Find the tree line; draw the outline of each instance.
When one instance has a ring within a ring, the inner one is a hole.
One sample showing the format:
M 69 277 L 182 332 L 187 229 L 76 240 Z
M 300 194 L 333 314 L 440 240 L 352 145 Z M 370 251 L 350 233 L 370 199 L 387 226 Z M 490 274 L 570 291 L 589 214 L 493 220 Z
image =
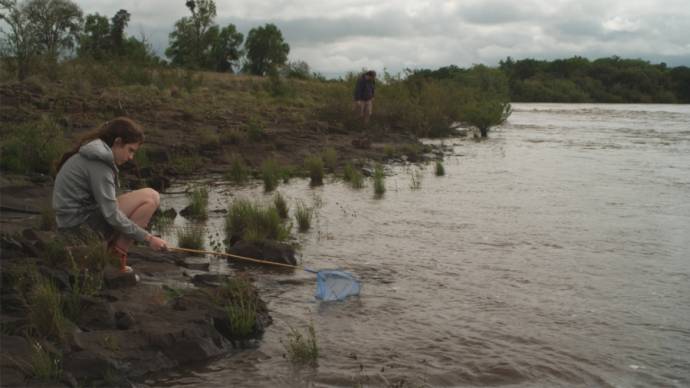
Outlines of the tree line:
M 282 33 L 273 23 L 251 29 L 246 38 L 232 24 L 222 27 L 215 23 L 216 7 L 214 0 L 186 0 L 185 5 L 191 14 L 176 21 L 173 30 L 169 35 L 169 45 L 165 51 L 169 63 L 157 57 L 144 36 L 138 38 L 126 35 L 125 30 L 130 20 L 131 14 L 123 8 L 110 18 L 95 12 L 85 16 L 80 7 L 71 0 L 0 0 L 0 25 L 0 54 L 3 66 L 12 69 L 21 81 L 34 72 L 50 71 L 60 60 L 73 57 L 98 61 L 124 60 L 145 65 L 168 65 L 198 70 L 232 71 L 236 70 L 255 75 L 267 75 L 281 67 L 290 68 L 298 73 L 310 73 L 303 62 L 286 65 L 290 47 L 284 40 Z
M 524 59 L 516 61 L 509 57 L 499 62 L 499 66 L 493 70 L 493 82 L 504 83 L 504 87 L 512 102 L 587 102 L 610 103 L 690 103 L 690 68 L 683 66 L 671 68 L 664 63 L 655 64 L 639 59 L 623 59 L 616 56 L 591 60 L 577 56 L 568 59 L 546 60 Z M 452 65 L 433 70 L 424 69 L 411 71 L 413 75 L 447 80 L 466 79 L 471 70 Z
M 212 0 L 185 0 L 189 15 L 176 21 L 165 54 L 167 61 L 157 57 L 145 37 L 126 36 L 125 30 L 132 15 L 123 8 L 111 17 L 95 13 L 84 16 L 79 6 L 71 0 L 0 0 L 0 64 L 22 80 L 34 72 L 51 74 L 60 60 L 73 57 L 101 62 L 125 61 L 142 66 L 150 65 L 225 72 L 236 71 L 257 75 L 273 75 L 279 73 L 292 78 L 324 78 L 311 72 L 305 61 L 287 62 L 290 47 L 278 27 L 270 23 L 250 30 L 246 38 L 231 24 L 224 26 L 216 24 L 216 3 Z M 501 61 L 497 68 L 482 67 L 480 72 L 487 88 L 483 93 L 497 94 L 497 85 L 505 89 L 499 92 L 515 102 L 593 102 L 690 103 L 690 68 L 683 66 L 672 68 L 663 63 L 655 64 L 638 59 L 623 59 L 616 56 L 592 60 L 576 56 L 552 61 L 531 59 L 515 60 L 509 57 Z M 477 68 L 464 69 L 451 64 L 436 70 L 420 69 L 406 71 L 406 76 L 418 79 L 423 78 L 467 83 Z

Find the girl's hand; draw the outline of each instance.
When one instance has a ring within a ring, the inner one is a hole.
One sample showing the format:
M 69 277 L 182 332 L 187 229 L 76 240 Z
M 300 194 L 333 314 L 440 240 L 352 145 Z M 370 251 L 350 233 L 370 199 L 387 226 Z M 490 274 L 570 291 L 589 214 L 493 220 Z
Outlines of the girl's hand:
M 155 251 L 162 251 L 167 250 L 167 242 L 164 240 L 155 236 L 151 235 L 150 234 L 150 239 L 148 239 L 149 247 Z

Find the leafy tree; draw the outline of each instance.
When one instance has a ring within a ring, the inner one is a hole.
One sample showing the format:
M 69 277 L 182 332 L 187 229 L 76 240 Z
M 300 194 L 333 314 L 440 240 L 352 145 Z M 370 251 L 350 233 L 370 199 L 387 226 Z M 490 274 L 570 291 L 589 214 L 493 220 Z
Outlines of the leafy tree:
M 80 30 L 82 21 L 82 10 L 77 4 L 69 0 L 30 0 L 24 9 L 31 26 L 32 32 L 35 36 L 40 52 L 53 60 L 57 59 L 62 50 L 67 49 L 72 49 L 78 40 Z
M 106 17 L 95 13 L 86 16 L 84 26 L 83 32 L 80 38 L 80 44 L 78 50 L 78 56 L 88 56 L 98 60 L 104 60 L 111 48 L 110 29 L 110 23 Z
M 208 58 L 206 67 L 214 69 L 221 72 L 231 71 L 233 64 L 237 62 L 243 54 L 240 47 L 244 39 L 243 33 L 237 32 L 235 25 L 230 24 L 224 28 L 219 30 L 217 25 L 208 31 L 211 36 L 212 47 Z
M 30 22 L 25 10 L 25 4 L 19 5 L 16 0 L 0 0 L 0 20 L 4 21 L 9 27 L 9 31 L 0 30 L 3 35 L 2 41 L 3 49 L 2 56 L 14 59 L 10 62 L 16 67 L 18 79 L 24 80 L 29 74 L 32 62 L 36 56 L 37 48 L 36 36 L 32 34 Z
M 207 64 L 213 41 L 217 37 L 218 32 L 213 22 L 216 15 L 216 8 L 214 0 L 189 0 L 185 3 L 192 15 L 191 17 L 184 17 L 178 20 L 175 24 L 175 30 L 169 35 L 170 41 L 170 45 L 166 51 L 166 55 L 171 59 L 173 64 L 194 68 L 202 68 Z
M 121 55 L 125 55 L 124 48 L 124 31 L 128 24 L 130 19 L 130 15 L 129 12 L 121 8 L 111 19 L 110 36 L 112 43 L 112 47 L 115 54 Z
M 463 121 L 479 129 L 482 137 L 487 137 L 490 127 L 502 124 L 511 115 L 511 107 L 509 103 L 494 99 L 478 99 L 464 106 Z
M 290 48 L 284 40 L 281 31 L 273 24 L 268 23 L 263 27 L 254 28 L 250 30 L 245 43 L 247 62 L 244 67 L 244 70 L 252 74 L 263 76 L 270 72 L 276 71 L 278 66 L 285 65 Z
M 3 37 L 2 42 L 6 51 L 3 55 L 11 58 L 12 64 L 16 67 L 18 78 L 23 79 L 27 77 L 40 56 L 44 56 L 49 60 L 55 62 L 64 50 L 73 48 L 81 25 L 82 11 L 76 4 L 69 0 L 30 0 L 26 2 L 19 3 L 15 0 L 0 0 L 0 20 L 4 21 L 9 28 L 7 32 L 2 30 Z

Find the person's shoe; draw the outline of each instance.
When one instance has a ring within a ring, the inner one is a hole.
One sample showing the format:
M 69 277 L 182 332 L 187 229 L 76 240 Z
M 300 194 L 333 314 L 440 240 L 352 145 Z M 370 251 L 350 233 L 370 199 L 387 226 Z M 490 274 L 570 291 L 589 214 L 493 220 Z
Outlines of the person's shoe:
M 114 247 L 115 253 L 119 256 L 120 260 L 120 272 L 123 273 L 132 273 L 133 271 L 132 267 L 128 266 L 127 263 L 127 253 L 120 249 L 116 247 Z

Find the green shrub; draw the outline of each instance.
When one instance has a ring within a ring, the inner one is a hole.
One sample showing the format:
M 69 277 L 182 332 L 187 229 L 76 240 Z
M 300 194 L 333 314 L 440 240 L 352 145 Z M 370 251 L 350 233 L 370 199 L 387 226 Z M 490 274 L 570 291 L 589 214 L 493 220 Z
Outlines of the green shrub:
M 322 156 L 323 161 L 326 168 L 328 168 L 331 172 L 335 172 L 337 165 L 337 153 L 335 149 L 331 147 L 328 147 L 323 151 Z
M 261 168 L 261 175 L 263 182 L 264 186 L 264 190 L 267 192 L 273 191 L 278 185 L 280 180 L 281 175 L 281 171 L 279 166 L 277 162 L 273 159 L 267 159 L 262 163 Z
M 380 164 L 375 167 L 373 179 L 374 179 L 374 192 L 376 197 L 378 198 L 382 197 L 386 190 L 385 183 L 385 176 L 383 168 Z
M 201 186 L 194 189 L 190 192 L 187 195 L 190 201 L 190 205 L 187 207 L 188 211 L 187 215 L 192 218 L 202 220 L 208 218 L 208 197 L 209 195 L 208 190 L 205 186 Z
M 63 130 L 54 122 L 46 118 L 40 120 L 11 127 L 8 135 L 0 141 L 0 168 L 9 172 L 22 173 L 39 173 L 48 174 L 54 171 L 55 163 L 67 149 L 67 145 L 64 139 Z
M 295 216 L 298 226 L 299 232 L 305 232 L 310 229 L 312 219 L 314 210 L 306 205 L 301 201 L 299 201 L 296 207 Z
M 182 248 L 197 249 L 203 249 L 205 240 L 204 233 L 204 229 L 200 227 L 185 227 L 177 230 L 178 245 Z
M 310 183 L 312 186 L 323 185 L 324 165 L 323 161 L 320 156 L 313 155 L 309 156 L 305 159 L 305 168 L 309 173 L 310 179 Z
M 288 332 L 287 344 L 283 343 L 287 353 L 287 357 L 292 363 L 299 364 L 308 364 L 315 365 L 318 360 L 319 352 L 315 330 L 313 323 L 310 323 L 306 335 L 297 329 L 291 328 L 289 334 Z
M 286 239 L 288 235 L 288 231 L 282 223 L 278 211 L 275 207 L 269 207 L 265 208 L 246 199 L 238 199 L 231 204 L 226 219 L 226 234 L 229 241 L 234 236 L 246 240 L 253 241 L 272 240 L 281 241 Z
M 445 169 L 443 163 L 440 161 L 436 161 L 435 166 L 435 175 L 438 176 L 444 176 L 445 174 Z
M 30 361 L 31 373 L 36 379 L 44 381 L 58 381 L 61 379 L 62 375 L 61 361 L 59 356 L 54 355 L 44 348 L 38 340 L 30 340 L 32 350 L 31 352 Z
M 248 180 L 250 173 L 249 169 L 241 156 L 236 154 L 233 154 L 230 159 L 230 167 L 228 172 L 225 177 L 231 182 L 238 185 L 243 184 Z
M 281 219 L 287 219 L 288 217 L 288 206 L 286 201 L 284 197 L 278 192 L 279 193 L 276 193 L 274 197 L 274 201 L 273 201 L 276 209 Z
M 511 114 L 511 106 L 509 103 L 494 99 L 479 99 L 464 106 L 463 111 L 462 121 L 479 129 L 482 137 L 487 137 L 489 129 L 493 126 L 502 124 Z

